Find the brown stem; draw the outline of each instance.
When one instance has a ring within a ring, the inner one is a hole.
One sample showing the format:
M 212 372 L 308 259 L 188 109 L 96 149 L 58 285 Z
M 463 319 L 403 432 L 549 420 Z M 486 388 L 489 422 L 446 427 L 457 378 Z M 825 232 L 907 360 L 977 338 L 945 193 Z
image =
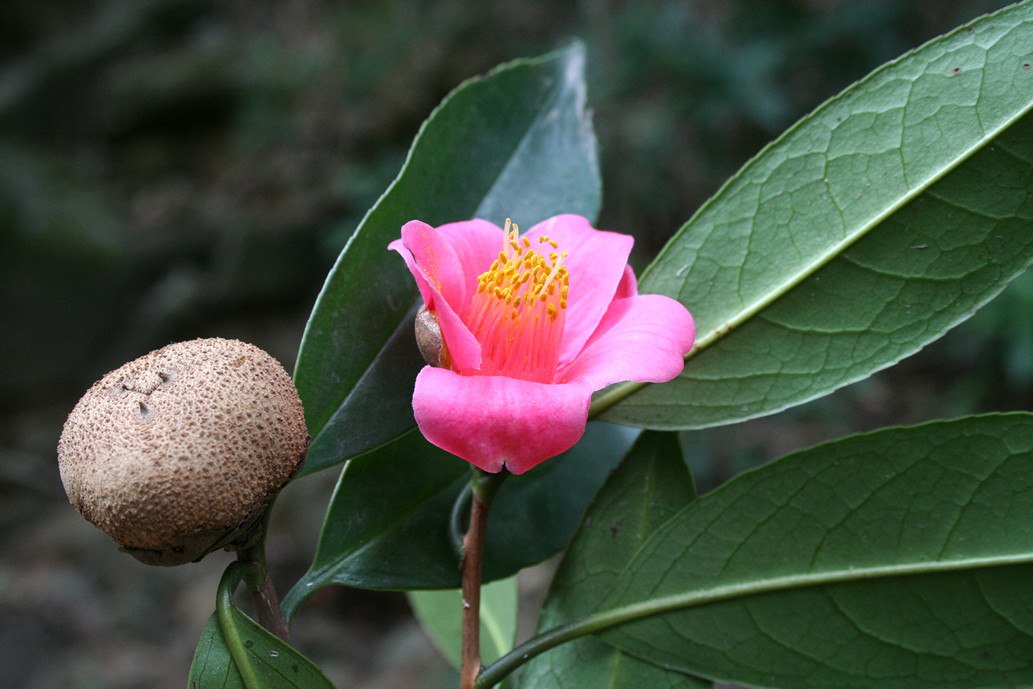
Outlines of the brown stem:
M 289 625 L 280 607 L 278 596 L 271 578 L 263 567 L 264 577 L 261 587 L 255 591 L 251 592 L 259 623 L 289 645 Z
M 280 607 L 278 596 L 271 578 L 269 576 L 265 565 L 260 558 L 255 556 L 254 550 L 239 550 L 237 560 L 255 565 L 260 569 L 263 575 L 261 585 L 256 587 L 246 580 L 260 625 L 274 634 L 286 643 L 289 643 L 289 625 Z
M 464 539 L 464 555 L 462 561 L 462 603 L 463 607 L 462 622 L 461 678 L 460 689 L 473 689 L 475 681 L 481 667 L 479 652 L 479 621 L 481 572 L 483 557 L 483 541 L 488 512 L 488 507 L 475 492 L 472 501 L 470 526 Z
M 256 587 L 248 580 L 247 583 L 258 619 L 260 625 L 274 634 L 284 642 L 289 644 L 289 624 L 281 609 L 279 599 L 273 582 L 268 573 L 265 554 L 265 538 L 272 506 L 271 500 L 257 525 L 257 532 L 250 540 L 250 544 L 237 550 L 238 560 L 256 565 L 261 571 L 263 576 L 261 585 Z
M 506 475 L 505 471 L 498 474 L 488 474 L 474 469 L 470 524 L 463 540 L 463 555 L 461 563 L 462 577 L 462 633 L 460 689 L 474 689 L 476 680 L 481 668 L 479 649 L 481 579 L 486 525 L 492 498 Z

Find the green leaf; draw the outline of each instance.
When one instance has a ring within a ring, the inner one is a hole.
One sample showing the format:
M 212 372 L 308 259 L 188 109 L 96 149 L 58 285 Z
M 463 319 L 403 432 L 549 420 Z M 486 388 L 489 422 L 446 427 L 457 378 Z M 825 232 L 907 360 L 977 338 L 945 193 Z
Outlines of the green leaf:
M 259 683 L 258 687 L 273 689 L 333 689 L 333 685 L 315 665 L 297 651 L 271 634 L 237 609 L 232 608 L 233 623 L 247 653 L 248 660 Z M 243 682 L 214 613 L 209 619 L 198 645 L 191 667 L 188 685 L 190 689 L 258 689 Z
M 681 377 L 661 385 L 622 384 L 598 394 L 593 409 L 605 420 L 652 428 L 702 428 L 772 413 L 831 392 L 908 356 L 972 314 L 1033 261 L 1033 114 L 1033 3 L 1013 6 L 936 40 L 878 70 L 798 123 L 745 167 L 679 231 L 642 278 L 641 290 L 669 295 L 682 301 L 697 318 L 698 339 Z
M 444 100 L 420 129 L 399 176 L 359 225 L 329 275 L 307 324 L 295 370 L 295 381 L 303 401 L 312 442 L 305 471 L 311 473 L 382 445 L 413 427 L 411 400 L 413 380 L 423 363 L 414 344 L 411 319 L 418 291 L 401 258 L 386 248 L 405 222 L 416 218 L 433 225 L 479 217 L 501 224 L 509 216 L 525 228 L 556 214 L 568 212 L 595 217 L 601 196 L 595 137 L 585 108 L 584 49 L 578 44 L 541 58 L 511 62 L 483 78 L 467 81 Z
M 481 592 L 480 615 L 481 624 L 480 651 L 482 662 L 488 664 L 512 649 L 517 629 L 518 589 L 516 576 L 483 585 Z M 417 618 L 425 631 L 453 666 L 458 669 L 461 664 L 462 626 L 462 593 L 460 589 L 426 591 L 412 591 L 408 593 L 409 601 Z
M 643 546 L 621 574 L 600 610 L 618 625 L 601 634 L 608 643 L 651 662 L 718 680 L 772 687 L 827 689 L 833 687 L 948 689 L 1029 686 L 1033 681 L 1033 528 L 1033 414 L 1019 413 L 974 417 L 859 435 L 794 454 L 741 476 L 691 504 L 660 528 Z
M 243 689 L 244 685 L 220 631 L 215 613 L 210 617 L 196 649 L 190 671 L 188 686 L 192 689 Z
M 248 654 L 248 658 L 258 680 L 258 687 L 272 689 L 333 689 L 333 685 L 320 669 L 290 646 L 281 641 L 238 610 L 234 609 L 233 618 Z M 214 613 L 209 619 L 198 645 L 191 667 L 188 686 L 193 689 L 259 689 L 245 684 L 228 648 Z
M 693 482 L 684 462 L 675 434 L 648 432 L 642 434 L 621 465 L 606 481 L 587 512 L 556 574 L 538 621 L 539 633 L 594 612 L 644 540 L 695 497 Z M 593 637 L 583 637 L 562 645 L 530 661 L 521 674 L 518 686 L 539 689 L 580 689 L 586 687 L 608 687 L 612 689 L 666 688 L 693 689 L 711 686 L 709 682 L 642 662 Z
M 469 464 L 429 444 L 415 431 L 378 450 L 350 461 L 343 471 L 325 519 L 313 564 L 304 576 L 284 598 L 283 611 L 291 618 L 299 605 L 319 588 L 335 584 L 377 589 L 414 589 L 455 588 L 461 585 L 457 556 L 449 539 L 451 509 L 470 476 Z M 508 478 L 493 501 L 487 529 L 483 574 L 486 581 L 510 576 L 523 567 L 539 562 L 566 546 L 594 492 L 634 439 L 634 431 L 608 424 L 590 423 L 583 438 L 575 447 L 520 476 Z

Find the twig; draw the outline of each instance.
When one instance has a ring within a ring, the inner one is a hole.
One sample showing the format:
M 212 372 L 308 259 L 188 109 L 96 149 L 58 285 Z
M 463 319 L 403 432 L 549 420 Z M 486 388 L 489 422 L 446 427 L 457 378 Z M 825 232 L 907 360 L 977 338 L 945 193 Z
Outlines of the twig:
M 260 585 L 254 586 L 251 580 L 245 580 L 252 597 L 259 624 L 274 634 L 284 642 L 289 644 L 289 623 L 282 611 L 274 584 L 268 573 L 265 554 L 265 539 L 273 502 L 271 500 L 266 507 L 258 525 L 259 532 L 252 545 L 238 549 L 238 561 L 252 564 L 258 567 L 263 576 Z
M 473 689 L 481 667 L 479 648 L 481 579 L 486 525 L 492 499 L 508 472 L 489 474 L 475 468 L 473 477 L 470 525 L 463 540 L 462 573 L 462 602 L 463 606 L 460 689 Z

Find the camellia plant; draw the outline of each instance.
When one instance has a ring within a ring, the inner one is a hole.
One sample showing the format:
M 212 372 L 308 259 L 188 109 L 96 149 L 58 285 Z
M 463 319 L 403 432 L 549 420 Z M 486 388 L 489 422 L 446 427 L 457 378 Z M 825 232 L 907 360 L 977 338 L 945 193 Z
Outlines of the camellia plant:
M 301 476 L 343 465 L 310 569 L 279 601 L 264 565 L 264 529 L 272 494 L 297 471 L 298 438 L 288 396 L 250 391 L 244 417 L 211 400 L 263 356 L 238 342 L 190 345 L 226 358 L 195 376 L 196 356 L 171 370 L 161 354 L 90 391 L 102 411 L 75 411 L 61 446 L 62 473 L 79 509 L 96 521 L 118 512 L 120 541 L 142 559 L 168 564 L 226 546 L 240 556 L 226 571 L 190 672 L 190 687 L 330 687 L 325 676 L 289 644 L 289 622 L 314 591 L 333 585 L 408 591 L 415 613 L 460 671 L 460 689 L 708 687 L 716 681 L 785 689 L 1027 687 L 1033 676 L 1033 413 L 995 413 L 853 435 L 777 459 L 698 497 L 679 444 L 679 433 L 744 421 L 808 402 L 899 362 L 971 315 L 1033 261 L 1033 6 L 1024 1 L 940 37 L 873 72 L 805 117 L 751 160 L 682 226 L 639 277 L 627 265 L 632 239 L 615 228 L 593 227 L 602 197 L 596 143 L 587 110 L 581 46 L 508 64 L 455 90 L 424 123 L 397 178 L 363 220 L 330 273 L 309 319 L 293 374 L 310 440 Z M 220 511 L 201 544 L 178 520 L 158 547 L 150 527 L 130 528 L 143 509 L 115 511 L 87 478 L 112 475 L 131 487 L 164 463 L 180 474 L 158 473 L 163 504 L 207 497 L 250 484 L 249 462 L 205 492 L 205 472 L 183 466 L 197 447 L 213 469 L 206 439 L 214 434 L 235 454 L 255 443 L 253 466 L 280 466 L 231 519 Z M 96 472 L 88 464 L 139 454 L 183 381 L 202 380 L 196 423 L 170 424 L 187 439 L 165 438 L 139 469 Z M 531 636 L 515 646 L 516 572 L 565 550 Z M 252 592 L 261 626 L 235 607 L 230 597 L 242 580 Z M 109 426 L 95 439 L 91 423 L 121 414 L 110 426 L 133 433 L 126 450 Z

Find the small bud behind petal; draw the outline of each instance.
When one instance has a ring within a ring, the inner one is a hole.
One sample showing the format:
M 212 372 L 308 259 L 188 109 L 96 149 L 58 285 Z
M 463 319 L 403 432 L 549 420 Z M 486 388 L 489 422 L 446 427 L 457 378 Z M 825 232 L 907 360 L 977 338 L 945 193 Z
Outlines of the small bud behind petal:
M 424 305 L 418 310 L 415 320 L 415 329 L 417 344 L 423 358 L 429 365 L 449 369 L 452 363 L 446 344 L 444 343 L 436 315 Z

